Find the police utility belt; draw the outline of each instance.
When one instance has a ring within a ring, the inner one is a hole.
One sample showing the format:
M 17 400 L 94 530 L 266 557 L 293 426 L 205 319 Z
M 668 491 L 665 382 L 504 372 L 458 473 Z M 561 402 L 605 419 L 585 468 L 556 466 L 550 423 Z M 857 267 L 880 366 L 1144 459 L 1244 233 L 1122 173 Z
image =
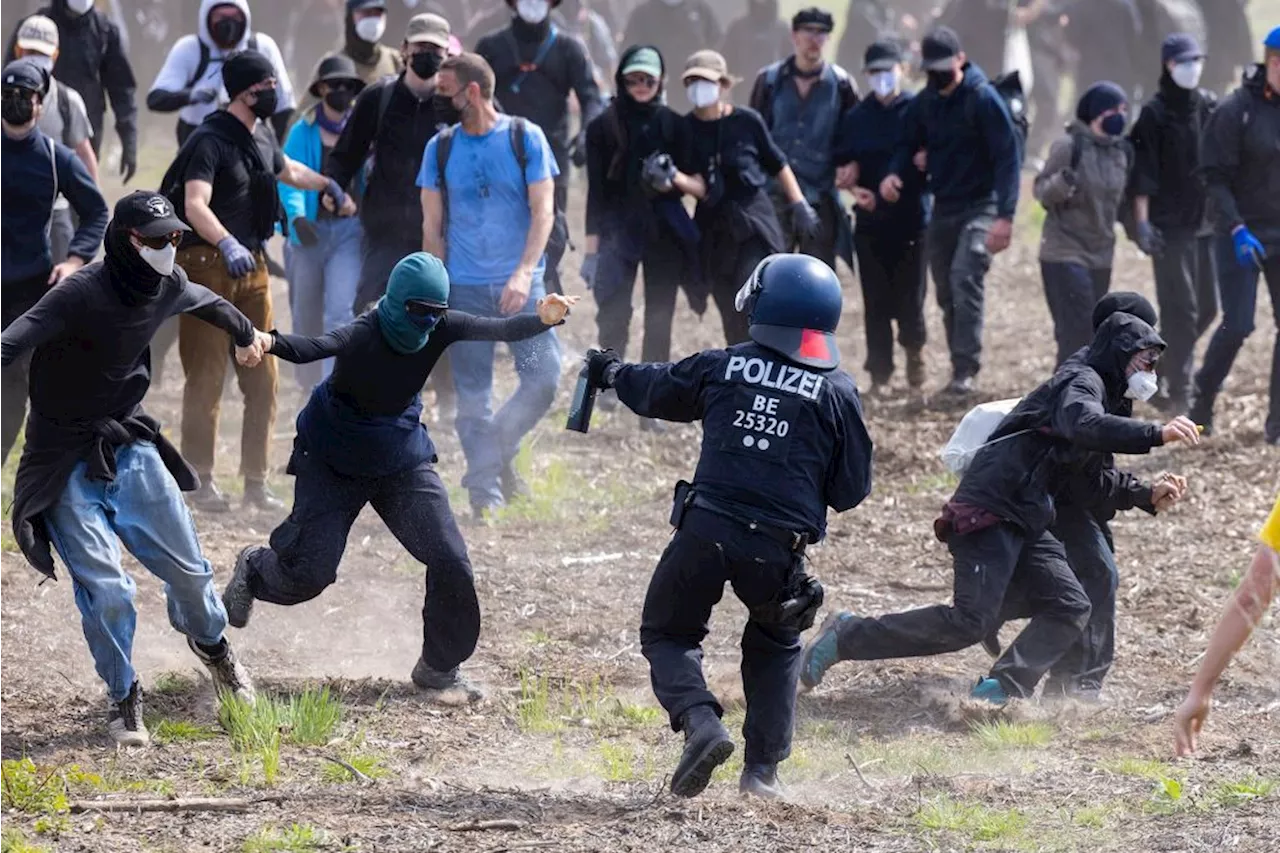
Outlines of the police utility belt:
M 798 556 L 803 556 L 810 541 L 808 532 L 794 532 L 783 528 L 746 518 L 699 494 L 691 483 L 681 480 L 676 484 L 673 508 L 670 523 L 676 530 L 681 527 L 685 516 L 690 509 L 697 509 L 713 513 L 743 526 L 751 532 L 761 534 L 778 542 Z

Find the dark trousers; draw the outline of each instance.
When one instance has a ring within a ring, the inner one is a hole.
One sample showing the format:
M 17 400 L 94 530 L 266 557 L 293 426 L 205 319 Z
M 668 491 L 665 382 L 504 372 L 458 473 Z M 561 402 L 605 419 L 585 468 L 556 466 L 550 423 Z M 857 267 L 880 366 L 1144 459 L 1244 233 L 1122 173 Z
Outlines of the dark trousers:
M 1092 312 L 1096 302 L 1109 291 L 1112 269 L 1091 269 L 1077 263 L 1041 262 L 1041 269 L 1046 298 L 1053 321 L 1057 350 L 1057 364 L 1061 364 L 1079 349 L 1089 344 L 1093 338 Z
M 926 343 L 926 329 L 923 308 L 927 287 L 925 234 L 906 241 L 896 240 L 886 235 L 858 232 L 854 237 L 864 303 L 867 351 L 866 369 L 877 384 L 888 382 L 894 370 L 893 323 L 898 323 L 898 343 L 906 350 L 919 350 Z
M 1196 237 L 1192 231 L 1164 233 L 1165 245 L 1163 252 L 1152 260 L 1158 302 L 1160 334 L 1168 345 L 1160 360 L 1160 371 L 1171 399 L 1185 404 L 1190 395 L 1195 346 L 1200 336 L 1208 330 L 1217 314 L 1219 301 L 1216 263 L 1212 237 Z
M 984 317 L 985 277 L 991 263 L 991 256 L 986 247 L 986 238 L 995 219 L 994 207 L 982 206 L 962 213 L 943 216 L 935 215 L 928 228 L 928 255 L 938 303 L 941 309 L 954 374 L 957 378 L 975 376 L 980 368 Z
M 646 595 L 640 632 L 642 651 L 649 663 L 653 690 L 676 731 L 685 712 L 697 705 L 711 705 L 719 715 L 723 710 L 703 677 L 701 644 L 707 633 L 712 608 L 721 600 L 726 580 L 748 609 L 775 601 L 799 568 L 799 558 L 782 544 L 739 523 L 702 509 L 691 509 L 660 559 Z M 746 763 L 776 763 L 790 755 L 796 692 L 802 647 L 797 629 L 765 624 L 749 618 L 742 635 L 742 676 L 747 708 L 744 730 Z
M 947 543 L 954 559 L 954 588 L 952 605 L 938 605 L 875 618 L 853 618 L 840 623 L 838 631 L 839 658 L 843 660 L 872 660 L 933 655 L 957 651 L 979 642 L 1007 619 L 1030 617 L 1030 622 L 990 670 L 1012 696 L 1031 696 L 1041 678 L 1078 639 L 1090 613 L 1089 601 L 1070 569 L 1061 543 L 1047 532 L 1029 541 L 1015 525 L 1000 524 L 967 535 L 951 535 Z
M 29 374 L 32 352 L 27 350 L 10 366 L 0 369 L 0 436 L 3 446 L 3 458 L 0 463 L 5 462 L 22 428 L 27 412 Z M 0 314 L 3 330 L 33 307 L 47 288 L 48 272 L 30 280 L 4 284 L 4 296 L 0 303 Z
M 738 312 L 734 305 L 736 295 L 744 283 L 748 280 L 758 264 L 771 253 L 769 247 L 758 237 L 753 236 L 738 245 L 736 255 L 731 259 L 715 259 L 715 268 L 711 275 L 711 294 L 720 313 L 727 346 L 749 341 L 749 320 L 747 314 Z
M 473 654 L 479 634 L 480 615 L 471 566 L 463 538 L 449 505 L 447 490 L 429 462 L 384 478 L 354 478 L 340 475 L 300 447 L 291 459 L 296 478 L 293 508 L 288 518 L 271 533 L 269 550 L 257 551 L 250 565 L 251 587 L 255 599 L 288 606 L 312 599 L 334 582 L 351 527 L 364 506 L 370 503 L 395 537 L 415 559 L 426 565 L 426 588 L 423 609 L 423 659 L 433 670 L 450 671 Z
M 598 302 L 597 322 L 599 346 L 614 349 L 625 359 L 633 310 L 632 295 L 638 268 L 643 263 L 645 308 L 642 362 L 666 362 L 670 357 L 672 327 L 676 298 L 684 272 L 685 260 L 678 248 L 658 242 L 646 245 L 641 261 L 631 261 L 615 251 L 610 251 L 607 240 L 602 242 L 593 290 Z
M 1200 370 L 1195 376 L 1196 412 L 1211 415 L 1213 403 L 1225 380 L 1244 341 L 1254 330 L 1259 272 L 1255 267 L 1243 268 L 1236 261 L 1230 235 L 1217 237 L 1218 278 L 1223 317 L 1211 339 Z M 1273 348 L 1269 390 L 1270 404 L 1265 426 L 1266 439 L 1274 441 L 1280 437 L 1280 333 Z M 1275 325 L 1280 329 L 1280 253 L 1273 253 L 1264 263 L 1263 271 L 1270 294 Z
M 815 207 L 821 226 L 819 233 L 811 238 L 796 233 L 792 228 L 791 218 L 784 202 L 775 199 L 775 207 L 779 221 L 782 226 L 787 251 L 805 254 L 821 260 L 834 270 L 836 265 L 837 249 L 840 233 L 839 217 L 845 216 L 836 198 L 825 194 Z
M 1114 660 L 1118 572 L 1107 528 L 1089 510 L 1068 506 L 1059 506 L 1051 532 L 1063 544 L 1068 562 L 1089 600 L 1091 607 L 1090 617 L 1080 637 L 1051 668 L 1045 691 L 1058 694 L 1094 693 L 1099 690 Z

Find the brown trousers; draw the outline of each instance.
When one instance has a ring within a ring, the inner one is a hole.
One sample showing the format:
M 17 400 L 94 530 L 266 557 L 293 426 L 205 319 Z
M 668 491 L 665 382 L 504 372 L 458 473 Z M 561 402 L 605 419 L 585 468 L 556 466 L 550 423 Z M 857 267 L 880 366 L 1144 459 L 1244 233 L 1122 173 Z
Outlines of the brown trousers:
M 180 318 L 179 351 L 186 380 L 183 394 L 182 453 L 205 482 L 212 473 L 222 393 L 232 345 L 229 334 L 188 314 Z M 251 275 L 235 280 L 228 274 L 220 252 L 208 245 L 179 250 L 176 261 L 191 279 L 231 302 L 260 330 L 270 330 L 274 326 L 268 273 L 264 253 L 257 252 L 257 267 Z M 266 482 L 269 447 L 276 411 L 278 368 L 274 358 L 266 356 L 256 368 L 235 367 L 239 385 L 244 397 L 244 414 L 242 423 L 240 472 L 248 482 Z

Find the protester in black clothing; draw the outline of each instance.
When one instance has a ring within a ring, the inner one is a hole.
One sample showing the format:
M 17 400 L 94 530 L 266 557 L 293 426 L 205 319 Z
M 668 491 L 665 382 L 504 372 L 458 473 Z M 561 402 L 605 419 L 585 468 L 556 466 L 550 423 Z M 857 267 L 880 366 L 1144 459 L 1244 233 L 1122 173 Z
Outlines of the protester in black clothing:
M 126 184 L 137 170 L 137 128 L 136 83 L 118 28 L 105 11 L 81 0 L 53 0 L 35 12 L 53 20 L 58 28 L 60 47 L 52 75 L 79 93 L 84 101 L 93 130 L 92 143 L 95 154 L 99 152 L 103 138 L 104 120 L 108 99 L 115 118 L 115 128 L 122 147 L 120 175 Z M 15 38 L 11 38 L 6 54 L 6 61 L 13 59 Z
M 31 369 L 32 414 L 14 488 L 12 523 L 17 542 L 31 565 L 49 578 L 56 576 L 50 546 L 56 549 L 73 580 L 76 601 L 99 676 L 106 682 L 110 703 L 108 730 L 117 745 L 140 746 L 148 743 L 139 685 L 130 659 L 135 627 L 134 584 L 122 567 L 116 539 L 164 584 L 170 622 L 209 670 L 216 688 L 252 703 L 254 688 L 223 635 L 227 617 L 214 589 L 212 568 L 202 555 L 193 523 L 178 491 L 195 489 L 196 476 L 140 405 L 150 385 L 150 338 L 169 316 L 188 313 L 233 335 L 236 358 L 246 365 L 259 361 L 266 336 L 257 334 L 249 320 L 226 301 L 190 281 L 175 263 L 175 246 L 186 229 L 166 197 L 139 191 L 120 200 L 108 230 L 105 262 L 91 264 L 60 283 L 2 333 L 0 360 L 6 368 L 24 352 L 34 351 Z
M 787 57 L 793 50 L 790 26 L 779 18 L 779 0 L 748 0 L 746 13 L 727 27 L 720 50 L 730 68 L 748 68 L 767 65 Z M 731 91 L 731 101 L 744 103 L 750 96 L 750 89 L 740 80 Z
M 770 176 L 777 181 L 795 232 L 812 235 L 821 227 L 817 215 L 806 199 L 782 151 L 776 146 L 759 114 L 750 108 L 736 107 L 726 101 L 734 81 L 722 55 L 706 49 L 689 56 L 682 78 L 688 97 L 696 108 L 685 117 L 691 129 L 693 152 L 689 168 L 704 179 L 704 193 L 691 193 L 700 200 L 694 217 L 700 232 L 700 251 L 704 274 L 721 315 L 726 341 L 730 345 L 748 340 L 747 318 L 733 307 L 737 291 L 766 256 L 783 251 L 785 238 L 767 188 Z
M 716 48 L 722 41 L 722 28 L 715 11 L 707 0 L 645 0 L 632 9 L 623 32 L 622 44 L 647 44 L 656 46 L 664 56 L 673 57 L 689 56 L 702 49 Z M 677 112 L 686 113 L 693 107 L 684 91 L 677 88 L 668 93 L 668 105 Z
M 576 39 L 562 34 L 549 20 L 550 9 L 560 0 L 507 0 L 515 13 L 509 26 L 479 39 L 475 51 L 489 63 L 496 78 L 495 98 L 506 113 L 526 118 L 543 129 L 560 170 L 555 179 L 556 224 L 547 244 L 545 282 L 549 293 L 560 293 L 559 264 L 568 243 L 568 229 L 564 214 L 566 210 L 570 159 L 577 167 L 586 163 L 585 135 L 587 126 L 604 108 L 584 45 Z M 571 141 L 569 137 L 569 95 L 576 95 L 581 113 L 580 129 Z
M 1199 175 L 1206 185 L 1216 225 L 1215 247 L 1223 305 L 1223 319 L 1211 339 L 1195 381 L 1195 400 L 1190 415 L 1209 432 L 1212 428 L 1214 402 L 1244 342 L 1254 329 L 1259 275 L 1265 276 L 1276 324 L 1280 328 L 1280 27 L 1273 28 L 1264 42 L 1265 62 L 1246 71 L 1241 86 L 1226 98 L 1204 128 Z M 1280 337 L 1273 348 L 1269 388 L 1269 409 L 1264 428 L 1264 441 L 1280 446 Z
M 3 97 L 0 107 L 3 131 L 0 140 L 2 247 L 0 251 L 0 306 L 5 329 L 54 286 L 95 258 L 107 224 L 108 209 L 97 187 L 81 160 L 68 148 L 44 135 L 37 126 L 51 78 L 33 59 L 19 59 L 5 66 L 2 73 Z M 1 371 L 0 432 L 5 460 L 19 434 L 26 412 L 29 360 L 25 357 Z M 59 193 L 67 198 L 80 223 L 70 242 L 67 259 L 55 265 L 48 230 Z
M 1203 184 L 1196 178 L 1201 133 L 1215 104 L 1211 94 L 1196 88 L 1204 53 L 1190 35 L 1174 34 L 1165 39 L 1162 51 L 1163 66 L 1157 92 L 1144 106 L 1128 137 L 1135 153 L 1128 194 L 1132 195 L 1136 243 L 1152 260 L 1162 335 L 1169 347 L 1162 359 L 1163 393 L 1155 397 L 1155 404 L 1168 413 L 1185 412 L 1189 401 L 1195 344 L 1214 321 L 1218 309 L 1217 272 Z
M 812 688 L 835 662 L 935 655 L 960 650 L 981 641 L 1006 619 L 1030 617 L 1030 622 L 972 691 L 972 697 L 999 703 L 1032 696 L 1042 676 L 1076 643 L 1090 616 L 1090 603 L 1068 564 L 1063 546 L 1047 529 L 1054 519 L 1055 493 L 1088 458 L 1097 453 L 1141 454 L 1172 441 L 1199 443 L 1196 425 L 1181 415 L 1163 427 L 1120 415 L 1126 397 L 1148 398 L 1156 386 L 1154 368 L 1164 344 L 1152 327 L 1134 315 L 1117 313 L 1100 324 L 1081 369 L 1060 371 L 1017 404 L 976 454 L 933 529 L 954 556 L 954 602 L 881 617 L 857 617 L 845 612 L 832 614 L 806 649 L 800 680 Z
M 906 115 L 915 96 L 903 92 L 904 56 L 898 44 L 890 39 L 873 42 L 865 52 L 864 67 L 871 94 L 842 117 L 838 137 L 836 162 L 841 165 L 852 163 L 856 184 L 849 187 L 855 195 L 857 226 L 854 238 L 860 282 L 864 298 L 867 353 L 866 370 L 872 375 L 872 393 L 882 393 L 894 371 L 894 321 L 898 328 L 898 341 L 906 353 L 906 377 L 913 396 L 920 397 L 925 379 L 923 348 L 927 338 L 923 309 L 927 286 L 925 232 L 929 211 L 924 172 L 913 165 L 906 172 L 897 204 L 886 204 L 879 196 L 879 187 L 889 168 L 906 127 Z
M 563 321 L 572 300 L 555 294 L 539 301 L 538 312 L 495 320 L 448 310 L 449 280 L 441 260 L 419 251 L 398 262 L 376 307 L 350 324 L 314 338 L 272 332 L 269 352 L 296 365 L 336 357 L 333 373 L 315 388 L 297 420 L 297 433 L 288 471 L 296 477 L 294 506 L 288 518 L 272 532 L 269 546 L 250 546 L 241 552 L 223 597 L 231 625 L 245 627 L 256 599 L 286 606 L 310 600 L 334 582 L 350 529 L 365 505 L 370 503 L 402 545 L 427 568 L 422 653 L 411 674 L 415 685 L 438 694 L 441 701 L 475 701 L 482 697 L 462 676 L 457 667 L 473 653 L 480 629 L 480 612 L 466 548 L 435 465 L 436 449 L 421 418 L 420 390 L 446 347 L 462 340 L 513 341 L 532 337 Z
M 705 308 L 706 292 L 693 284 L 699 280 L 696 230 L 681 201 L 683 193 L 700 194 L 706 191 L 701 178 L 683 173 L 691 157 L 690 125 L 662 103 L 665 64 L 657 49 L 647 46 L 634 46 L 623 53 L 615 80 L 618 93 L 609 107 L 588 125 L 586 138 L 588 189 L 586 208 L 586 254 L 581 275 L 598 303 L 599 346 L 626 354 L 632 310 L 631 299 L 638 267 L 644 267 L 645 311 L 643 361 L 660 362 L 670 358 L 671 331 L 677 291 L 685 284 L 695 308 Z
M 407 68 L 400 76 L 366 87 L 359 95 L 353 111 L 327 161 L 325 173 L 346 189 L 372 159 L 360 214 L 365 236 L 363 264 L 353 314 L 359 315 L 383 294 L 390 271 L 401 258 L 422 248 L 422 212 L 416 181 L 426 144 L 439 129 L 458 121 L 457 111 L 447 102 L 435 97 L 436 73 L 448 50 L 450 31 L 448 22 L 436 15 L 424 14 L 411 18 L 401 50 Z

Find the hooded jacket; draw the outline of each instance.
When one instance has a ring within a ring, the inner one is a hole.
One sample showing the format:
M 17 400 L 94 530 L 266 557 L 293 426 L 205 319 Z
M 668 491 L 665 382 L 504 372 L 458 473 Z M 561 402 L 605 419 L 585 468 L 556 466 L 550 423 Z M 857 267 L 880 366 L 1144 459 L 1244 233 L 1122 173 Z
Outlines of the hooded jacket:
M 1226 98 L 1205 126 L 1200 175 L 1207 186 L 1219 232 L 1226 233 L 1242 222 L 1265 244 L 1269 257 L 1280 255 L 1280 94 L 1267 86 L 1264 66 L 1257 65 L 1245 72 L 1241 87 Z
M 348 3 L 344 21 L 344 43 L 341 53 L 350 58 L 355 63 L 357 74 L 366 85 L 373 84 L 383 77 L 399 75 L 404 69 L 404 63 L 399 50 L 379 42 L 371 43 L 359 37 L 356 31 L 353 11 Z
M 256 49 L 270 60 L 275 69 L 278 93 L 277 113 L 292 111 L 297 104 L 288 72 L 277 44 L 269 35 L 253 32 L 252 15 L 247 0 L 202 0 L 199 11 L 197 33 L 182 36 L 173 45 L 147 96 L 147 108 L 157 112 L 178 112 L 180 121 L 196 126 L 228 99 L 222 84 L 222 66 L 227 57 L 248 48 L 251 38 L 255 43 Z M 208 18 L 212 8 L 219 5 L 235 5 L 245 14 L 246 29 L 238 43 L 232 49 L 223 49 L 215 44 L 208 28 Z M 205 103 L 191 103 L 191 91 L 213 87 L 219 94 L 219 98 Z M 210 58 L 198 79 L 194 79 L 199 69 L 203 46 Z
M 966 63 L 962 81 L 948 97 L 928 87 L 916 96 L 906 114 L 904 134 L 891 167 L 891 173 L 901 176 L 912 166 L 912 157 L 923 147 L 927 152 L 929 188 L 934 198 L 936 216 L 943 217 L 959 214 L 977 207 L 994 204 L 999 218 L 1013 219 L 1019 195 L 1020 150 L 1013 123 L 1003 99 L 977 64 Z
M 1205 219 L 1206 197 L 1203 184 L 1194 177 L 1199 164 L 1199 142 L 1202 129 L 1207 125 L 1214 104 L 1211 93 L 1183 89 L 1175 84 L 1166 69 L 1161 76 L 1157 93 L 1144 105 L 1129 135 L 1135 155 L 1130 188 L 1131 196 L 1149 196 L 1149 217 L 1152 225 L 1162 230 L 1194 231 L 1200 229 Z
M 1115 224 L 1128 179 L 1129 154 L 1126 141 L 1119 137 L 1100 137 L 1081 121 L 1077 120 L 1070 125 L 1067 135 L 1052 143 L 1044 168 L 1035 179 L 1034 194 L 1047 211 L 1040 248 L 1039 261 L 1050 263 L 1075 263 L 1092 270 L 1112 268 L 1115 244 Z M 1081 145 L 1079 162 L 1074 169 L 1074 185 L 1063 174 L 1072 167 L 1073 152 L 1077 145 Z
M 706 0 L 682 0 L 672 3 L 667 0 L 646 0 L 633 8 L 625 26 L 622 43 L 630 45 L 639 44 L 655 45 L 675 68 L 682 69 L 687 58 L 696 51 L 706 48 L 718 48 L 722 39 L 722 29 L 714 10 Z M 668 94 L 668 101 L 671 108 L 682 114 L 692 109 L 682 82 L 673 78 L 673 88 Z M 749 69 L 736 69 L 730 66 L 730 72 L 742 75 L 744 71 L 754 70 L 759 67 L 754 65 Z
M 1023 529 L 1029 538 L 1042 532 L 1054 520 L 1054 497 L 1077 469 L 1100 453 L 1144 454 L 1163 443 L 1160 426 L 1122 415 L 1127 385 L 1125 370 L 1134 353 L 1152 347 L 1164 348 L 1164 342 L 1150 325 L 1133 315 L 1116 313 L 1102 322 L 1082 361 L 1070 361 L 1014 408 L 975 456 L 953 496 L 952 503 L 980 508 Z
M 82 15 L 71 13 L 65 0 L 54 0 L 34 13 L 49 17 L 58 27 L 60 49 L 52 75 L 83 98 L 93 131 L 95 152 L 101 143 L 106 107 L 109 98 L 118 136 L 126 150 L 136 146 L 137 131 L 136 83 L 119 29 L 103 11 L 95 6 Z M 13 59 L 17 33 L 15 29 L 9 40 L 5 57 L 6 64 Z

